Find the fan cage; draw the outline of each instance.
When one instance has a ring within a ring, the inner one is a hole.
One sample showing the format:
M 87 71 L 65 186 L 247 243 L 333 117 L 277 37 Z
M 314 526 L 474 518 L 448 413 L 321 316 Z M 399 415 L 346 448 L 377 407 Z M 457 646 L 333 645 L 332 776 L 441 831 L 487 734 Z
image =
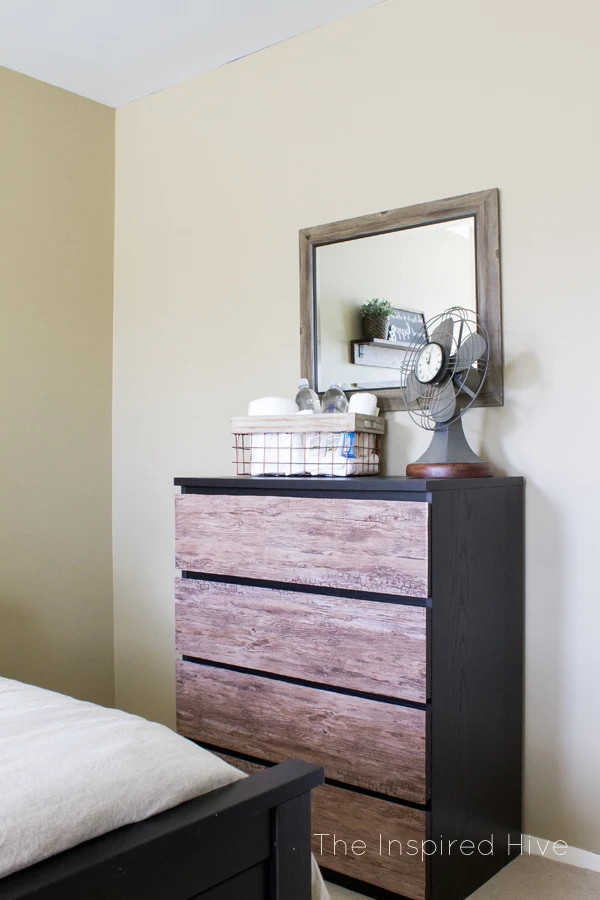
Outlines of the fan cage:
M 481 391 L 489 368 L 489 337 L 486 327 L 476 312 L 460 307 L 451 307 L 427 321 L 416 334 L 407 350 L 401 370 L 402 385 L 406 386 L 408 375 L 414 371 L 418 356 L 425 345 L 431 341 L 431 335 L 446 320 L 452 320 L 452 335 L 449 329 L 443 333 L 451 336 L 451 351 L 449 355 L 452 364 L 447 369 L 444 377 L 449 376 L 457 389 L 455 395 L 456 413 L 445 422 L 437 422 L 430 414 L 431 404 L 439 389 L 436 384 L 422 385 L 425 394 L 410 402 L 405 392 L 407 410 L 412 419 L 421 427 L 429 431 L 436 431 L 447 427 L 460 419 L 473 404 Z M 464 370 L 464 378 L 457 384 L 463 372 L 457 369 L 457 350 L 468 336 L 477 332 L 484 338 L 486 346 L 485 351 L 471 368 Z M 472 394 L 465 390 L 465 383 L 471 371 L 477 371 L 481 379 Z M 448 402 L 446 409 L 451 406 Z

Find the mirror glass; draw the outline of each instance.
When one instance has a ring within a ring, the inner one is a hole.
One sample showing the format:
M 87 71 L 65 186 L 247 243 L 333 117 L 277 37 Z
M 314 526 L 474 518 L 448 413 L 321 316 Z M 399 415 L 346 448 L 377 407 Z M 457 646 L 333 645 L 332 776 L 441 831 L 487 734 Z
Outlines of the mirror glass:
M 314 257 L 316 366 L 316 389 L 322 393 L 334 381 L 340 382 L 348 390 L 369 390 L 401 387 L 401 365 L 408 345 L 424 321 L 456 304 L 477 311 L 475 259 L 475 216 L 469 216 L 432 224 L 317 246 Z M 385 336 L 365 338 L 360 312 L 362 305 L 374 298 L 388 301 L 394 309 Z

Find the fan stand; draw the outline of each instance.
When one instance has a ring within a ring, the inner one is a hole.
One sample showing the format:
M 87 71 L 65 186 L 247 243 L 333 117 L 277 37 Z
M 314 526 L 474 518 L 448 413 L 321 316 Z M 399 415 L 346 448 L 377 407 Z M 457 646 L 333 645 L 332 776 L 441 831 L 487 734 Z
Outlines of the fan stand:
M 491 464 L 483 460 L 474 453 L 467 442 L 462 423 L 462 416 L 450 424 L 437 427 L 427 450 L 418 460 L 406 467 L 406 476 L 413 478 L 460 478 L 491 477 L 493 473 Z

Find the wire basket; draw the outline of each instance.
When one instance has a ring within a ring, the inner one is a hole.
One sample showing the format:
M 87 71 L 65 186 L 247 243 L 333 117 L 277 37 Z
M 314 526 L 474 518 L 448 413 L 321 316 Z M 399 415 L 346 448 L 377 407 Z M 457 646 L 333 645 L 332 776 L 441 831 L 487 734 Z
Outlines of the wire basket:
M 378 475 L 382 436 L 385 430 L 385 420 L 356 414 L 327 414 L 307 417 L 245 417 L 232 420 L 233 447 L 235 452 L 235 464 L 237 475 L 264 476 L 335 476 L 340 477 Z

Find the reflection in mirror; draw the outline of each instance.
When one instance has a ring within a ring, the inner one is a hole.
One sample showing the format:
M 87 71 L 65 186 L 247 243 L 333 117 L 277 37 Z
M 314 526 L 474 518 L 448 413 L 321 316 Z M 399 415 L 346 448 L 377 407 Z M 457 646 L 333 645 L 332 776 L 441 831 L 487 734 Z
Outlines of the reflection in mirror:
M 342 382 L 347 389 L 401 388 L 400 370 L 405 353 L 401 344 L 409 344 L 421 322 L 455 305 L 477 310 L 475 258 L 475 216 L 467 216 L 446 221 L 322 245 L 315 248 L 316 389 L 322 393 L 334 381 Z M 362 305 L 374 298 L 385 299 L 399 312 L 397 319 L 392 319 L 385 338 L 364 339 L 360 312 Z M 416 317 L 405 315 L 406 310 L 417 313 Z

